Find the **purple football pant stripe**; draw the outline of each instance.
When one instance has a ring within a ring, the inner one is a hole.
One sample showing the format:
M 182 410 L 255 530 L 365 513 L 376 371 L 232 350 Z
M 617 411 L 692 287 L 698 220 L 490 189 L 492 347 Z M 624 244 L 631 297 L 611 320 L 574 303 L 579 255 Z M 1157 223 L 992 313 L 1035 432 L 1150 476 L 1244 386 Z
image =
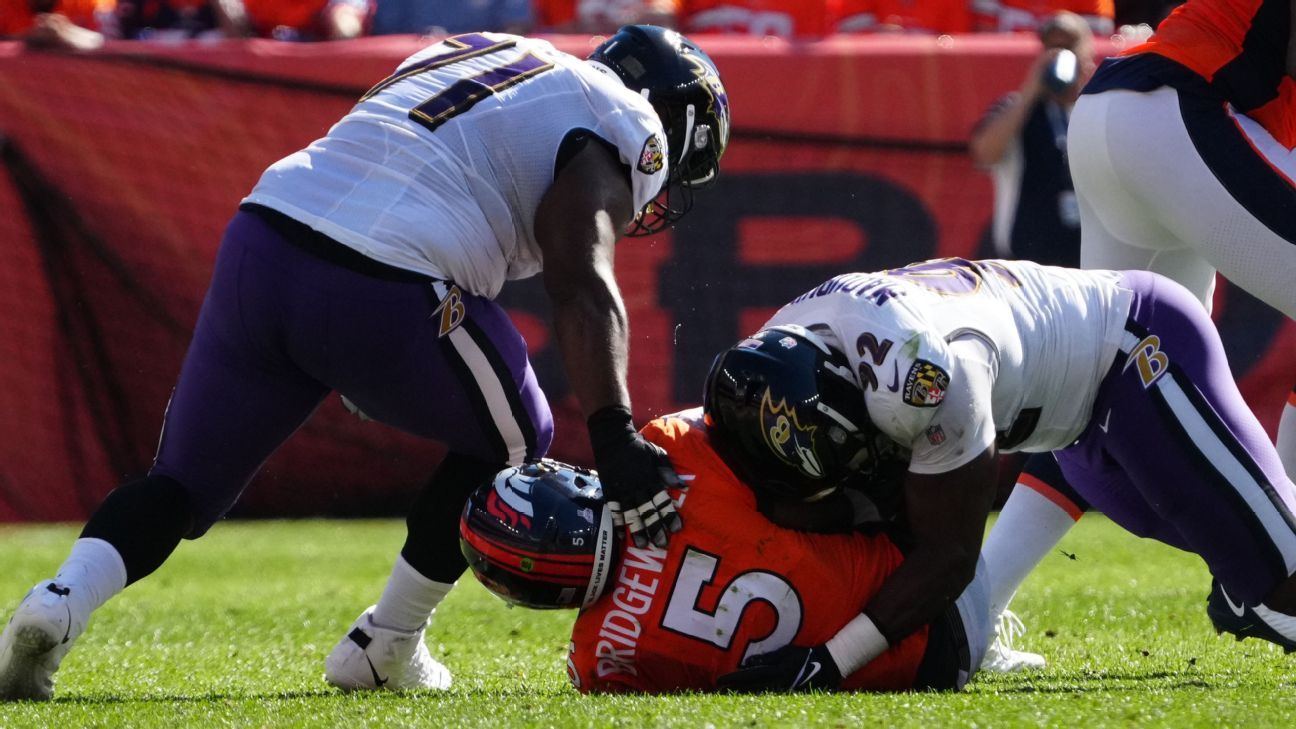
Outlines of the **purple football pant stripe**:
M 525 344 L 501 307 L 487 299 L 463 294 L 463 324 L 472 324 L 479 346 L 478 369 L 468 368 L 439 334 L 442 321 L 430 283 L 388 281 L 366 276 L 320 259 L 287 242 L 255 215 L 239 212 L 227 228 L 199 320 L 167 412 L 152 473 L 169 476 L 183 484 L 194 500 L 199 517 L 192 536 L 199 536 L 230 508 L 261 465 L 313 412 L 332 390 L 338 390 L 369 416 L 413 434 L 444 442 L 451 450 L 485 460 L 507 461 L 509 451 L 525 450 L 530 458 L 545 454 L 552 438 L 552 416 L 527 359 Z M 511 387 L 504 414 L 484 412 L 479 381 L 495 380 L 494 392 Z M 503 442 L 495 419 L 511 414 L 530 421 L 511 432 L 529 434 L 525 446 Z M 512 381 L 500 382 L 501 371 Z
M 1254 605 L 1296 569 L 1296 494 L 1268 437 L 1236 388 L 1217 331 L 1199 302 L 1184 288 L 1166 278 L 1143 272 L 1127 272 L 1121 284 L 1134 292 L 1123 349 L 1101 387 L 1091 423 L 1076 444 L 1055 454 L 1069 483 L 1098 509 L 1129 531 L 1199 554 L 1231 594 Z

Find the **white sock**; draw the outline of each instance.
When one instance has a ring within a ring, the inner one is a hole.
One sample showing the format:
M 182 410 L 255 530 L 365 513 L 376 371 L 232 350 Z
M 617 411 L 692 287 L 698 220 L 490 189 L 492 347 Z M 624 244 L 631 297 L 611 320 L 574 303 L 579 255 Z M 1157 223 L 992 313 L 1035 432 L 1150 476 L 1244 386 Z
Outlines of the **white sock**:
M 1296 392 L 1289 395 L 1278 425 L 1276 447 L 1285 470 L 1290 480 L 1296 481 Z
M 1061 539 L 1080 517 L 1081 512 L 1065 508 L 1019 480 L 1004 506 L 982 549 L 990 585 L 990 616 L 994 619 L 1006 609 L 1016 591 L 1029 573 Z
M 383 593 L 372 614 L 372 621 L 380 627 L 408 632 L 420 629 L 431 617 L 437 607 L 455 583 L 442 583 L 428 579 L 411 566 L 402 556 L 398 555 Z
M 73 589 L 89 600 L 89 610 L 94 610 L 125 588 L 127 576 L 124 562 L 115 548 L 106 541 L 94 538 L 82 538 L 74 542 L 68 558 L 60 568 L 54 579 L 59 585 Z

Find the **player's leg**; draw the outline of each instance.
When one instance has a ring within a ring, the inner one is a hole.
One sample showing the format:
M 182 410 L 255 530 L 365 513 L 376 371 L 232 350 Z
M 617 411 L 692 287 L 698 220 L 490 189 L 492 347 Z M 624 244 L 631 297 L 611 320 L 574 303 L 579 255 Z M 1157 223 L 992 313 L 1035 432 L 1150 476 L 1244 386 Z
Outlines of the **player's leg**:
M 124 484 L 109 495 L 92 516 L 54 579 L 38 584 L 20 606 L 0 640 L 0 698 L 49 698 L 53 673 L 97 607 L 128 585 L 146 576 L 162 564 L 184 537 L 195 538 L 205 532 L 232 504 L 264 459 L 306 419 L 328 391 L 266 345 L 275 335 L 283 290 L 276 268 L 261 266 L 247 254 L 250 246 L 263 251 L 273 246 L 265 232 L 240 217 L 231 224 L 167 413 L 154 466 L 145 478 Z
M 1200 555 L 1229 596 L 1253 610 L 1296 614 L 1296 493 L 1262 427 L 1237 391 L 1217 332 L 1189 292 L 1168 281 L 1139 273 L 1126 273 L 1123 283 L 1135 293 L 1120 357 L 1105 381 L 1095 406 L 1095 420 L 1077 445 L 1059 456 L 1069 477 L 1067 458 L 1083 458 L 1089 463 L 1111 462 L 1118 465 L 1141 500 L 1162 522 L 1135 526 L 1148 535 Z M 1296 647 L 1296 618 L 1282 617 L 1263 621 L 1278 634 L 1248 633 Z M 1130 526 L 1122 512 L 1103 505 L 1101 492 L 1087 490 L 1090 485 L 1080 478 L 1072 484 L 1098 508 L 1122 525 Z M 1232 630 L 1242 626 L 1229 624 L 1220 627 Z
M 1010 672 L 1043 667 L 1045 661 L 1041 655 L 1015 650 L 1014 641 L 1025 630 L 1020 620 L 1007 609 L 1015 593 L 1027 576 L 1056 545 L 1082 515 L 1088 504 L 1068 483 L 1051 453 L 1031 454 L 1002 510 L 981 549 L 987 566 L 990 613 L 996 622 L 994 637 L 980 669 L 993 672 Z
M 1179 175 L 1168 175 L 1159 182 L 1145 178 L 1174 164 L 1173 154 L 1166 154 L 1160 144 L 1148 145 L 1150 139 L 1168 134 L 1161 127 L 1175 125 L 1164 118 L 1173 113 L 1176 98 L 1169 89 L 1153 95 L 1117 90 L 1079 98 L 1068 131 L 1069 162 L 1081 214 L 1081 267 L 1086 269 L 1149 270 L 1171 278 L 1190 290 L 1210 310 L 1215 283 L 1215 266 L 1162 219 L 1162 211 L 1146 201 L 1151 184 L 1174 191 Z M 1131 113 L 1145 114 L 1132 124 Z
M 368 331 L 350 330 L 342 322 L 334 333 L 348 348 L 385 358 L 393 346 L 402 349 L 398 356 L 383 360 L 403 363 L 384 372 L 384 383 L 372 382 L 368 371 L 340 366 L 338 386 L 367 416 L 449 444 L 450 453 L 415 500 L 407 517 L 408 535 L 378 604 L 364 613 L 326 661 L 328 681 L 345 689 L 448 687 L 450 676 L 428 656 L 421 638 L 434 610 L 466 568 L 458 543 L 458 520 L 467 496 L 504 466 L 544 456 L 552 437 L 552 416 L 528 361 L 524 342 L 499 305 L 440 282 L 409 303 L 411 339 L 396 344 L 378 340 Z M 380 660 L 372 661 L 374 650 L 358 643 L 388 648 Z
M 1291 271 L 1296 270 L 1296 225 L 1289 211 L 1296 205 L 1296 156 L 1253 120 L 1216 102 L 1164 89 L 1153 94 L 1097 95 L 1098 99 L 1109 97 L 1111 128 L 1103 130 L 1112 147 L 1111 166 L 1115 189 L 1100 191 L 1100 213 L 1119 222 L 1126 217 L 1154 218 L 1179 241 L 1191 247 L 1187 259 L 1155 259 L 1146 266 L 1124 265 L 1101 254 L 1105 247 L 1097 244 L 1084 261 L 1085 267 L 1144 268 L 1161 273 L 1183 284 L 1209 306 L 1211 282 L 1199 267 L 1205 263 L 1245 290 L 1290 317 L 1296 317 L 1296 287 L 1291 286 Z M 1296 405 L 1287 402 L 1279 429 L 1278 450 L 1290 476 L 1296 473 Z M 1130 227 L 1120 229 L 1126 244 L 1147 246 L 1146 228 Z M 1073 167 L 1093 167 L 1095 161 L 1073 158 Z M 1137 201 L 1138 209 L 1130 208 L 1129 201 Z

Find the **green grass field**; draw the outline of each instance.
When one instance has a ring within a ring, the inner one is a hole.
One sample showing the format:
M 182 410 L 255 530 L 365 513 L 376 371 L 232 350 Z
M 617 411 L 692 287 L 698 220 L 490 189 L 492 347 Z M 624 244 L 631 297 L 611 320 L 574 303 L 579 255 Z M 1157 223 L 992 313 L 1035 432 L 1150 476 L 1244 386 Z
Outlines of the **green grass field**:
M 447 694 L 342 695 L 322 681 L 323 658 L 361 610 L 377 598 L 404 533 L 400 521 L 225 522 L 197 543 L 185 543 L 159 573 L 122 593 L 98 613 L 59 673 L 54 703 L 0 705 L 0 727 L 433 726 L 826 726 L 1287 727 L 1296 726 L 1296 657 L 1261 642 L 1216 638 L 1203 611 L 1208 574 L 1197 558 L 1124 534 L 1101 517 L 1089 516 L 1074 530 L 1055 552 L 1028 581 L 1014 606 L 1030 628 L 1021 645 L 1049 657 L 1049 669 L 1032 675 L 981 676 L 962 694 L 748 696 L 582 697 L 569 688 L 563 666 L 572 613 L 509 610 L 467 577 L 444 605 L 428 635 L 429 646 L 455 674 L 455 688 Z M 0 605 L 7 616 L 30 585 L 52 574 L 77 532 L 72 526 L 0 527 Z

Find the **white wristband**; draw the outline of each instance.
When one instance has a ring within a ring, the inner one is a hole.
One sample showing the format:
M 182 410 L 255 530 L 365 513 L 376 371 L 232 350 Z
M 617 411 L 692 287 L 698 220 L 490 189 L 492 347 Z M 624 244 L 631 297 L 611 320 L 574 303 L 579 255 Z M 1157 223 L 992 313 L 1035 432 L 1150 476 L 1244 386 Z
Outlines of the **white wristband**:
M 870 618 L 861 613 L 826 642 L 826 648 L 836 664 L 842 677 L 850 675 L 886 651 L 890 645 Z

